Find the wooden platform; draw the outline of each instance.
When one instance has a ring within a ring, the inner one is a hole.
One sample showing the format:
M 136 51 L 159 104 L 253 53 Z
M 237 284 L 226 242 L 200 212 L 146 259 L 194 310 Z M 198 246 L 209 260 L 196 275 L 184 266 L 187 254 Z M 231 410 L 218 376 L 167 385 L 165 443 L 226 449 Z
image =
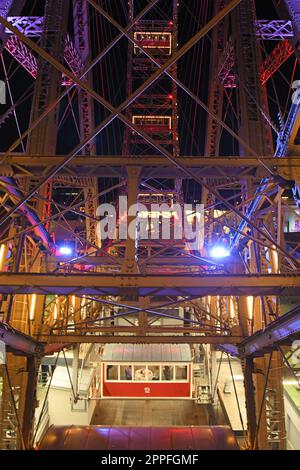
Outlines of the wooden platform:
M 209 421 L 206 406 L 204 405 L 198 405 L 192 400 L 126 400 L 110 400 L 109 399 L 99 401 L 96 407 L 94 415 L 91 424 L 96 425 L 111 425 L 118 426 L 122 425 L 131 426 L 169 426 L 208 425 Z

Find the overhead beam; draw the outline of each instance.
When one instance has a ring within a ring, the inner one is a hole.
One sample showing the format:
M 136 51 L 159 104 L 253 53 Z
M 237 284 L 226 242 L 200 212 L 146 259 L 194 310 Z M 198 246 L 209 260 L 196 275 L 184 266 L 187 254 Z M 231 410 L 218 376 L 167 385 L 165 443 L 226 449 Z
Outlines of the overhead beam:
M 113 336 L 105 335 L 52 335 L 50 336 L 45 336 L 40 338 L 42 342 L 47 342 L 49 346 L 51 344 L 62 343 L 65 345 L 69 344 L 86 343 L 121 343 L 125 344 L 132 343 L 136 344 L 140 343 L 147 344 L 221 344 L 225 342 L 235 344 L 239 343 L 242 339 L 242 337 L 236 336 L 192 336 L 180 336 L 176 335 L 170 336 L 164 335 L 152 336 L 140 335 L 142 336 L 128 335 Z
M 135 288 L 140 296 L 154 295 L 166 296 L 170 295 L 181 296 L 188 295 L 205 296 L 209 295 L 213 296 L 248 295 L 254 296 L 269 295 L 280 295 L 285 296 L 298 294 L 300 285 L 300 274 L 291 274 L 287 275 L 277 274 L 258 274 L 250 275 L 241 274 L 183 275 L 149 275 L 145 276 L 141 274 L 126 275 L 118 274 L 63 274 L 25 273 L 0 273 L 0 293 L 7 294 L 38 294 L 43 295 L 47 294 L 64 295 L 91 295 L 95 296 L 112 295 L 120 295 L 124 296 L 127 288 Z
M 218 166 L 223 167 L 231 166 L 238 167 L 257 167 L 262 166 L 262 162 L 267 165 L 270 165 L 275 171 L 278 166 L 278 168 L 292 166 L 300 168 L 300 154 L 289 158 L 282 157 L 278 160 L 272 156 L 262 156 L 258 158 L 247 156 L 228 156 L 216 157 L 209 159 L 203 156 L 182 156 L 178 157 L 178 163 L 187 167 Z M 132 165 L 136 166 L 138 164 L 142 166 L 173 166 L 174 164 L 162 156 L 154 155 L 133 155 L 128 157 L 121 155 L 97 155 L 93 156 L 76 156 L 72 161 L 68 163 L 68 167 L 85 165 L 90 166 L 98 166 L 102 168 L 109 165 L 114 166 L 122 166 L 126 167 Z M 64 161 L 65 156 L 59 155 L 33 155 L 21 153 L 11 153 L 5 160 L 6 165 L 25 165 L 29 167 L 40 166 L 44 167 L 58 164 Z M 6 154 L 0 153 L 0 160 Z
M 275 173 L 288 180 L 294 180 L 300 173 L 300 158 L 296 156 L 285 158 L 263 157 L 259 159 L 251 157 L 239 157 L 235 156 L 210 158 L 182 156 L 177 159 L 180 166 L 196 171 L 204 171 L 203 176 L 244 178 L 249 177 L 263 178 L 270 175 L 266 167 L 271 168 Z M 183 176 L 181 170 L 163 157 L 150 155 L 130 156 L 123 156 L 115 155 L 105 156 L 82 157 L 78 156 L 69 163 L 67 168 L 63 168 L 59 173 L 61 175 L 65 174 L 69 177 L 71 169 L 76 174 L 80 173 L 81 176 L 116 176 L 116 170 L 122 176 L 126 177 L 126 167 L 138 165 L 142 167 L 141 177 L 151 171 L 151 177 L 161 177 L 178 175 Z M 25 177 L 41 176 L 46 168 L 61 165 L 65 157 L 51 155 L 47 156 L 35 155 L 13 154 L 6 159 L 6 164 L 0 166 L 0 176 L 16 176 L 21 175 Z M 188 174 L 184 178 L 191 178 L 192 176 Z M 0 153 L 0 162 L 2 157 Z M 261 164 L 262 160 L 265 166 Z
M 240 354 L 243 356 L 261 356 L 270 351 L 276 348 L 277 345 L 288 340 L 292 342 L 296 335 L 299 335 L 300 331 L 300 306 L 299 306 L 285 314 L 278 319 L 267 326 L 264 330 L 260 331 L 243 341 L 239 348 Z
M 174 254 L 171 256 L 162 256 L 150 258 L 144 257 L 139 257 L 139 262 L 143 262 L 147 266 L 182 266 L 186 267 L 193 266 L 211 266 L 216 264 L 216 260 L 208 257 L 204 258 L 189 256 L 175 256 Z M 81 257 L 77 260 L 72 261 L 67 265 L 88 265 L 105 267 L 111 267 L 111 257 L 101 256 L 88 256 L 84 257 Z M 62 262 L 65 266 L 66 259 L 62 257 L 60 261 L 60 259 L 56 257 L 48 257 L 48 266 L 57 267 L 58 262 Z
M 1 322 L 0 325 L 0 340 L 5 343 L 8 349 L 13 352 L 19 354 L 29 356 L 35 356 L 41 354 L 43 350 L 43 346 L 38 342 L 34 340 L 30 337 L 18 331 L 6 324 Z

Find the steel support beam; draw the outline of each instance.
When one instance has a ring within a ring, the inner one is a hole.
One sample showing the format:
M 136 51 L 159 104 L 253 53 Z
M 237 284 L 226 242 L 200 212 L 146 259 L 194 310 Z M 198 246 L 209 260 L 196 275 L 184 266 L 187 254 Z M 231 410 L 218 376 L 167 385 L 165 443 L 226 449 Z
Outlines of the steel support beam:
M 145 276 L 141 274 L 124 275 L 120 274 L 69 274 L 17 273 L 0 273 L 0 293 L 7 294 L 30 294 L 34 293 L 42 295 L 46 294 L 67 295 L 119 295 L 120 289 L 129 288 L 136 288 L 141 296 L 152 295 L 175 295 L 179 296 L 188 295 L 205 296 L 250 295 L 254 296 L 261 295 L 297 295 L 300 287 L 300 274 L 291 274 L 287 275 L 277 274 L 242 274 L 188 275 L 149 275 Z
M 166 336 L 157 335 L 159 336 L 147 336 L 143 335 L 139 336 L 133 335 L 125 335 L 115 336 L 104 335 L 100 336 L 92 335 L 53 335 L 41 337 L 42 342 L 47 342 L 48 345 L 52 344 L 61 343 L 65 345 L 69 344 L 88 343 L 126 343 L 124 344 L 132 343 L 137 344 L 141 343 L 146 344 L 221 344 L 225 342 L 231 342 L 235 344 L 241 341 L 241 337 L 219 336 L 182 336 L 176 335 L 170 336 L 164 335 Z
M 179 168 L 180 167 L 177 162 L 168 151 L 158 144 L 147 134 L 129 121 L 121 112 L 130 104 L 135 100 L 165 72 L 169 74 L 168 69 L 177 61 L 198 41 L 241 2 L 241 0 L 234 0 L 209 22 L 163 65 L 140 87 L 123 103 L 116 109 L 98 95 L 95 91 L 90 89 L 81 81 L 68 72 L 61 64 L 56 61 L 43 50 L 23 35 L 6 21 L 4 18 L 0 17 L 0 22 L 10 29 L 25 42 L 45 58 L 59 70 L 64 73 L 72 79 L 82 88 L 89 92 L 93 97 L 113 113 L 94 130 L 93 135 L 81 142 L 66 158 L 63 164 L 59 167 L 54 168 L 40 183 L 37 187 L 33 190 L 0 221 L 2 225 L 18 208 L 18 206 L 27 201 L 29 198 L 64 166 L 73 159 L 82 148 L 112 122 L 117 116 L 126 124 L 138 133 L 142 137 L 171 161 Z M 208 189 L 231 210 L 239 215 L 244 221 L 252 226 L 282 252 L 282 248 L 259 228 L 249 220 L 216 191 L 206 184 L 204 180 L 194 175 L 192 177 L 201 184 Z M 289 254 L 284 253 L 289 260 L 295 261 Z M 193 95 L 197 102 L 200 101 Z M 188 169 L 182 168 L 187 173 Z M 227 125 L 223 124 L 224 128 Z
M 253 378 L 254 370 L 254 364 L 252 358 L 246 358 L 244 366 L 244 378 L 245 396 L 246 402 L 248 437 L 248 442 L 251 449 L 254 447 L 257 422 L 256 417 L 255 391 Z
M 241 355 L 249 357 L 250 356 L 262 356 L 268 352 L 275 349 L 277 345 L 283 342 L 287 342 L 291 343 L 300 332 L 300 307 L 296 307 L 296 308 L 282 316 L 277 320 L 268 325 L 265 329 L 248 338 L 240 345 L 239 350 Z
M 0 340 L 4 342 L 9 349 L 13 352 L 21 355 L 34 356 L 41 354 L 42 350 L 41 344 L 31 338 L 31 337 L 21 333 L 8 325 L 4 323 L 0 323 Z
M 201 157 L 180 156 L 176 159 L 181 167 L 188 168 L 195 172 L 203 171 L 207 175 L 226 177 L 231 175 L 240 178 L 248 177 L 245 172 L 255 172 L 249 176 L 261 178 L 270 176 L 269 171 L 260 163 L 262 162 L 277 174 L 288 180 L 293 180 L 300 176 L 300 158 L 296 156 L 277 159 L 265 156 L 259 159 L 247 156 L 242 158 L 235 156 L 209 158 Z M 59 174 L 70 176 L 70 170 L 84 177 L 94 175 L 105 177 L 107 175 L 116 176 L 116 171 L 120 172 L 120 176 L 126 177 L 126 167 L 141 165 L 141 176 L 152 176 L 155 171 L 171 176 L 178 175 L 182 178 L 192 178 L 191 174 L 183 175 L 181 170 L 176 167 L 162 156 L 143 155 L 137 156 L 124 156 L 112 155 L 110 156 L 88 156 L 84 157 L 78 156 L 69 163 L 67 168 L 63 168 Z M 12 176 L 21 175 L 25 177 L 37 177 L 42 175 L 43 171 L 51 165 L 59 165 L 64 162 L 64 157 L 51 155 L 47 156 L 36 155 L 13 154 L 6 159 L 6 164 L 0 166 L 0 176 Z M 0 161 L 3 154 L 0 154 Z

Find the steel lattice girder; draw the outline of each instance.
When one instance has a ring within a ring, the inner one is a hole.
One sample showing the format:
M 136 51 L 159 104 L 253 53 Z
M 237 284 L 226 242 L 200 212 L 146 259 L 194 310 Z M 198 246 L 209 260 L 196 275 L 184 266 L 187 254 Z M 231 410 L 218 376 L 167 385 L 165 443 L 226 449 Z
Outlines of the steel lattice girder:
M 279 42 L 278 44 L 272 52 L 266 59 L 263 64 L 261 68 L 261 73 L 260 77 L 262 85 L 265 85 L 266 83 L 272 76 L 283 64 L 288 59 L 293 55 L 294 51 L 293 47 L 288 40 L 284 40 Z
M 68 156 L 62 166 L 63 166 L 73 159 L 78 152 L 83 147 L 94 137 L 98 134 L 110 123 L 118 116 L 123 122 L 133 129 L 158 150 L 177 166 L 178 164 L 171 155 L 165 149 L 158 145 L 145 133 L 132 124 L 121 112 L 125 108 L 143 92 L 165 71 L 183 55 L 184 55 L 189 48 L 202 37 L 220 20 L 240 3 L 240 0 L 233 1 L 225 8 L 212 20 L 175 54 L 156 72 L 130 97 L 121 105 L 116 109 L 104 100 L 100 96 L 71 74 L 67 70 L 44 51 L 10 25 L 4 18 L 0 18 L 1 23 L 11 29 L 16 35 L 21 37 L 24 42 L 28 44 L 58 69 L 74 80 L 74 82 L 87 91 L 99 102 L 113 113 L 97 127 L 90 138 L 87 138 L 76 147 Z M 39 183 L 39 185 L 35 188 L 13 209 L 1 220 L 2 224 L 7 219 L 28 199 L 50 178 L 54 176 L 61 168 L 57 167 Z M 232 210 L 237 213 L 236 208 L 230 204 L 215 191 L 206 184 L 204 180 L 199 181 L 199 182 L 210 189 L 224 204 Z M 239 213 L 239 216 L 246 222 L 250 223 L 259 233 L 263 232 L 244 216 Z M 264 233 L 262 234 L 273 243 L 282 252 L 282 248 L 279 246 Z M 288 259 L 292 259 L 289 254 L 285 253 Z M 193 178 L 198 181 L 198 176 Z M 189 171 L 184 169 L 186 173 Z
M 292 26 L 292 22 L 287 20 L 259 20 L 256 22 L 257 38 L 264 40 L 282 40 L 288 37 L 293 37 L 294 35 Z
M 276 348 L 276 345 L 289 340 L 290 344 L 296 336 L 294 335 L 299 335 L 300 329 L 300 308 L 299 306 L 287 313 L 270 324 L 263 330 L 258 332 L 252 336 L 243 341 L 239 347 L 239 351 L 242 356 L 261 356 L 270 351 Z
M 5 343 L 7 347 L 15 353 L 27 355 L 31 356 L 39 354 L 42 352 L 42 345 L 36 341 L 31 338 L 31 337 L 20 332 L 8 325 L 0 322 L 0 340 Z
M 35 80 L 38 74 L 38 61 L 35 55 L 31 51 L 16 35 L 12 35 L 5 44 L 5 48 L 22 66 Z M 79 75 L 83 67 L 80 57 L 69 35 L 67 35 L 65 43 L 65 60 L 71 70 L 76 76 Z M 73 82 L 63 73 L 62 80 L 62 86 L 70 86 Z
M 279 274 L 268 274 L 240 275 L 236 274 L 224 275 L 171 275 L 149 275 L 145 276 L 137 274 L 132 275 L 110 274 L 69 274 L 63 275 L 31 273 L 0 273 L 0 293 L 7 294 L 30 294 L 34 293 L 42 295 L 46 294 L 67 295 L 126 295 L 127 289 L 135 289 L 140 296 L 155 295 L 165 296 L 172 295 L 178 296 L 187 295 L 205 296 L 209 295 L 214 296 L 248 295 L 252 296 L 275 295 L 298 295 L 300 284 L 300 274 L 283 275 Z
M 24 34 L 29 37 L 39 37 L 42 35 L 44 26 L 44 17 L 34 16 L 11 16 L 6 19 L 12 24 L 20 31 Z M 7 28 L 5 28 L 5 33 L 11 36 L 11 31 Z

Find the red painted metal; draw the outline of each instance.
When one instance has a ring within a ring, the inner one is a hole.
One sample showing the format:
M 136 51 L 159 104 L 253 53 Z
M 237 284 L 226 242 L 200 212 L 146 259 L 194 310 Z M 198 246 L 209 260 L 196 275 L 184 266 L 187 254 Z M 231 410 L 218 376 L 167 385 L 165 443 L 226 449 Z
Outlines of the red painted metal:
M 162 398 L 190 398 L 190 383 L 170 382 L 172 383 L 144 382 L 103 382 L 103 398 L 141 398 L 145 399 Z
M 288 39 L 279 42 L 269 56 L 265 59 L 261 67 L 260 77 L 262 86 L 266 84 L 266 83 L 274 74 L 293 54 L 294 50 Z M 237 78 L 233 70 L 235 61 L 234 55 L 233 48 L 228 45 L 224 57 L 222 67 L 219 74 L 219 79 L 223 84 L 224 88 L 236 88 L 238 83 Z
M 272 76 L 294 52 L 294 50 L 292 46 L 288 40 L 283 40 L 285 41 L 280 41 L 270 55 L 266 59 L 263 64 L 261 70 L 261 82 L 264 86 L 266 83 Z
M 124 426 L 120 427 L 102 426 L 51 426 L 47 432 L 38 448 L 41 450 L 164 450 L 236 450 L 240 450 L 233 432 L 229 427 L 221 426 L 202 426 L 172 427 L 128 427 Z
M 105 365 L 103 364 L 102 377 L 103 375 L 102 394 L 103 398 L 141 398 L 145 399 L 162 398 L 191 398 L 191 389 L 192 385 L 191 380 L 191 365 L 188 366 L 188 378 L 187 382 L 178 382 L 174 381 L 166 382 L 160 382 L 152 381 L 146 382 L 124 381 L 105 381 Z
M 135 122 L 139 128 L 155 137 L 156 142 L 164 146 L 172 149 L 171 153 L 175 156 L 179 156 L 178 122 L 177 85 L 171 80 L 168 89 L 164 87 L 166 91 L 163 95 L 158 92 L 142 95 L 131 107 L 127 109 L 127 115 L 130 119 L 137 118 Z M 178 37 L 177 25 L 178 7 L 179 1 L 173 0 L 173 8 L 172 17 L 168 20 L 141 20 L 134 25 L 134 39 L 143 47 L 158 59 L 163 60 L 177 49 Z M 153 71 L 153 64 L 151 60 L 141 53 L 137 46 L 130 43 L 128 53 L 127 92 L 129 96 L 135 86 L 136 79 L 140 80 L 141 74 L 146 76 Z M 123 155 L 133 155 L 140 152 L 140 147 L 144 148 L 150 146 L 145 140 L 127 128 L 125 132 L 123 150 Z M 171 120 L 171 126 L 165 125 L 157 119 L 157 123 L 149 124 L 149 126 L 143 116 L 148 116 L 153 120 L 153 116 L 157 116 L 157 109 L 162 118 L 166 117 Z M 129 21 L 133 17 L 135 6 L 134 0 L 129 0 Z M 176 75 L 177 66 L 175 64 L 170 71 Z

